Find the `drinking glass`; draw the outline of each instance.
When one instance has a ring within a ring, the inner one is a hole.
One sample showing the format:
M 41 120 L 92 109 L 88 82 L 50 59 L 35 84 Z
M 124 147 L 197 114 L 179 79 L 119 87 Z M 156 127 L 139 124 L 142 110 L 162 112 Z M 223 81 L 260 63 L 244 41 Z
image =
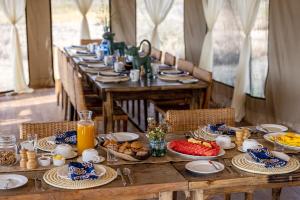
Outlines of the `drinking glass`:
M 118 146 L 115 144 L 109 144 L 107 147 L 107 162 L 112 164 L 113 163 L 117 162 L 118 161 L 117 157 L 109 150 L 115 151 L 118 151 Z
M 29 147 L 28 147 L 29 149 L 27 150 L 31 150 L 36 152 L 37 150 L 37 142 L 38 138 L 37 134 L 28 134 L 27 136 L 27 140 Z
M 280 152 L 284 152 L 284 146 L 282 146 L 279 142 L 277 137 L 274 137 L 274 146 L 273 150 L 276 151 Z

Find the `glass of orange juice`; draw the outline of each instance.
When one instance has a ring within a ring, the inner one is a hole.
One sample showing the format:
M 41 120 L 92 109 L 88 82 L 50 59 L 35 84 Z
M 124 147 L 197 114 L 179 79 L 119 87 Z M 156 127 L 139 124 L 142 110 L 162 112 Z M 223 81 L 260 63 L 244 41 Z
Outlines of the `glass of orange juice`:
M 79 154 L 81 155 L 84 150 L 87 149 L 94 148 L 95 146 L 95 125 L 93 121 L 92 120 L 92 111 L 84 110 L 86 111 L 83 111 L 79 112 L 80 120 L 77 124 L 77 149 Z

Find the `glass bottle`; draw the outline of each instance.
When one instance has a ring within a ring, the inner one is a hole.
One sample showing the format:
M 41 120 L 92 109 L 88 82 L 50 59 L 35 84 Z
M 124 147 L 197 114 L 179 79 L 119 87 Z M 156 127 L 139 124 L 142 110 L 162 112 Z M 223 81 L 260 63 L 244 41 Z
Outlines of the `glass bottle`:
M 92 120 L 92 111 L 84 110 L 86 111 L 83 111 L 79 112 L 80 121 L 77 124 L 77 149 L 79 154 L 83 154 L 82 153 L 85 149 L 94 148 L 95 146 L 95 125 L 93 121 Z
M 15 164 L 17 160 L 16 157 L 17 153 L 17 149 L 16 138 L 14 135 L 3 135 L 1 136 L 0 137 L 0 166 L 10 166 Z

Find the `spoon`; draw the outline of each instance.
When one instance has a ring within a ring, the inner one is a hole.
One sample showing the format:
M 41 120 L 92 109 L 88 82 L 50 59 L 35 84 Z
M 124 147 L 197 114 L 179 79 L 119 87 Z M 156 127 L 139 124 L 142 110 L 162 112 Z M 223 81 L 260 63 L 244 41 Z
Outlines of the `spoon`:
M 128 177 L 130 184 L 133 184 L 133 179 L 131 175 L 131 170 L 128 168 L 123 168 L 123 174 Z

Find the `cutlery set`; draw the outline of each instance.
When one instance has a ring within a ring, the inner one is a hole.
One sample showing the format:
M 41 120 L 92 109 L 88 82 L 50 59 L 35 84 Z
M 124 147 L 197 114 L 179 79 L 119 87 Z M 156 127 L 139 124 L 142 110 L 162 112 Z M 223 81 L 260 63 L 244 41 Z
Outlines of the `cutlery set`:
M 123 186 L 127 186 L 127 181 L 125 177 L 127 177 L 129 184 L 132 185 L 134 183 L 131 171 L 129 168 L 123 168 L 123 171 L 121 168 L 117 168 L 117 172 L 118 176 L 120 176 L 122 180 Z

